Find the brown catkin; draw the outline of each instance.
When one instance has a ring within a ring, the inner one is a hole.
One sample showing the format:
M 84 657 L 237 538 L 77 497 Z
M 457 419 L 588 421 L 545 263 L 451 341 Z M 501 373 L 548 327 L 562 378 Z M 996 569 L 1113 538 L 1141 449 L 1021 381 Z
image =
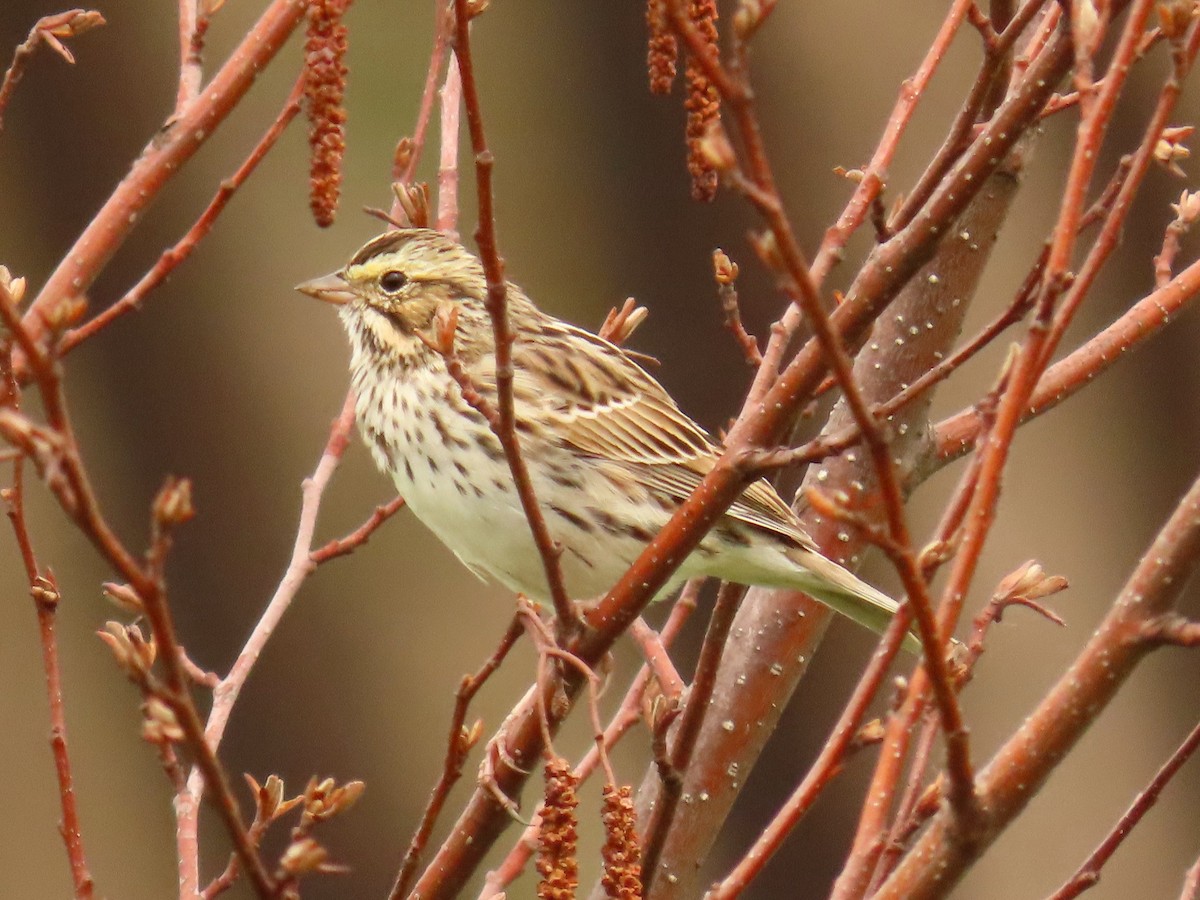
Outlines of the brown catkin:
M 578 863 L 576 853 L 577 833 L 576 808 L 578 804 L 576 789 L 578 781 L 567 760 L 560 758 L 548 760 L 545 767 L 545 793 L 539 833 L 539 849 L 537 868 L 541 877 L 537 894 L 538 900 L 573 900 L 578 882 Z
M 714 198 L 718 183 L 718 175 L 701 148 L 701 142 L 711 124 L 720 119 L 720 102 L 718 93 L 695 60 L 689 57 L 686 68 L 687 96 L 685 103 L 687 114 L 686 136 L 688 151 L 688 169 L 692 179 L 692 197 L 699 201 L 710 201 Z M 716 26 L 717 12 L 715 0 L 688 0 L 688 17 L 703 36 L 711 52 L 716 52 L 718 34 Z
M 305 69 L 305 93 L 309 120 L 310 168 L 310 204 L 316 223 L 323 228 L 333 223 L 340 194 L 342 161 L 345 149 L 344 129 L 346 114 L 343 102 L 348 71 L 344 63 L 348 32 L 341 20 L 351 0 L 309 0 L 307 11 L 307 25 Z
M 639 900 L 643 897 L 640 858 L 640 847 L 636 830 L 636 821 L 631 788 L 627 785 L 619 787 L 607 783 L 604 788 L 602 817 L 606 838 L 602 852 L 604 867 L 602 882 L 606 897 L 616 900 Z
M 646 20 L 648 29 L 648 45 L 647 62 L 649 78 L 649 86 L 652 93 L 665 95 L 671 92 L 677 71 L 678 44 L 676 36 L 669 31 L 666 6 L 666 0 L 647 0 Z

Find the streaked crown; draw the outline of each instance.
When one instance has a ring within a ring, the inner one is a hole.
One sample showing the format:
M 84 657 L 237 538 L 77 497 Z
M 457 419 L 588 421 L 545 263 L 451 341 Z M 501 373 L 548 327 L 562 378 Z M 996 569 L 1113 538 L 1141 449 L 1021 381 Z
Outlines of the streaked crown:
M 364 327 L 370 330 L 380 345 L 408 351 L 416 331 L 428 332 L 439 308 L 451 303 L 458 308 L 459 336 L 462 344 L 473 345 L 488 339 L 487 317 L 483 307 L 486 285 L 481 262 L 462 246 L 439 232 L 420 227 L 386 232 L 364 245 L 335 277 L 340 280 L 351 299 L 343 308 L 343 317 L 352 334 Z
M 458 244 L 439 232 L 427 229 L 402 229 L 384 233 L 364 245 L 341 271 L 340 276 L 360 298 L 386 312 L 396 311 L 417 298 L 432 296 L 482 300 L 479 286 L 484 276 L 479 260 Z

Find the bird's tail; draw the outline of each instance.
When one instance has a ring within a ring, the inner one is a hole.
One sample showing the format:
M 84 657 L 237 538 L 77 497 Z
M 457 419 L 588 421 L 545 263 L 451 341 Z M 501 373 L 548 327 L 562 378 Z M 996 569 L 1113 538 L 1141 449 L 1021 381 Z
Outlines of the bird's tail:
M 790 554 L 801 569 L 795 576 L 795 587 L 855 622 L 880 635 L 885 631 L 900 606 L 896 601 L 859 578 L 841 566 L 806 548 L 800 548 Z M 921 654 L 922 646 L 911 625 L 903 645 L 904 649 L 916 655 Z

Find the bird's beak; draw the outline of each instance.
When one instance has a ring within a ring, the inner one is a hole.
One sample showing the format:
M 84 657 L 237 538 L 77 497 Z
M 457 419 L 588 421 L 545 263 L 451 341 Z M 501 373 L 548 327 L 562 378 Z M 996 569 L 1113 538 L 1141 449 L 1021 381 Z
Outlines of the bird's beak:
M 338 305 L 343 305 L 353 300 L 354 294 L 342 275 L 338 272 L 317 278 L 297 285 L 295 289 L 302 293 L 323 301 Z

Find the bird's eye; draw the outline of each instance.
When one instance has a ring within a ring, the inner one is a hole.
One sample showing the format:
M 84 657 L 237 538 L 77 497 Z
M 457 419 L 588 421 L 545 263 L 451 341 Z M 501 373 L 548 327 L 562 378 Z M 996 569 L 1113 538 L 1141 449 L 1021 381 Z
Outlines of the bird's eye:
M 407 276 L 403 272 L 396 270 L 390 270 L 380 277 L 379 283 L 382 290 L 389 294 L 394 294 L 398 292 L 407 284 L 408 280 Z

